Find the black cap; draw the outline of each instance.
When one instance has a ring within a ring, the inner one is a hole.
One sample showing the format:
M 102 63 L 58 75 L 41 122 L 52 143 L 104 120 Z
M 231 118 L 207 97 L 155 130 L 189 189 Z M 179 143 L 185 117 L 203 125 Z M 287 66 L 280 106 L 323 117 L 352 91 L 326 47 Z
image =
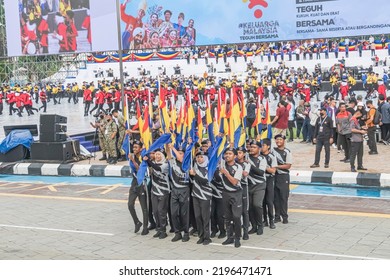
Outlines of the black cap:
M 143 143 L 142 142 L 138 140 L 134 140 L 133 143 L 133 145 L 137 145 L 141 147 L 143 146 Z
M 265 139 L 263 139 L 262 142 L 263 144 L 269 146 L 270 148 L 271 144 L 271 139 L 267 138 Z
M 224 151 L 224 155 L 226 152 L 231 152 L 235 155 L 237 155 L 237 150 L 233 148 L 228 148 Z
M 253 139 L 250 143 L 250 145 L 255 145 L 261 148 L 262 146 L 261 142 L 254 140 Z
M 240 151 L 246 153 L 247 151 L 245 147 L 243 146 L 237 148 L 237 152 Z
M 185 150 L 183 146 L 178 146 L 178 148 L 176 150 L 180 152 L 185 152 Z
M 157 149 L 153 152 L 159 152 L 162 153 L 165 157 L 166 155 L 166 153 L 164 149 L 162 148 L 158 149 Z
M 203 151 L 200 151 L 196 153 L 196 157 L 199 156 L 208 156 L 208 154 Z
M 201 145 L 208 145 L 208 140 L 203 140 L 201 143 Z
M 279 134 L 274 137 L 275 140 L 279 138 L 283 138 L 281 139 L 286 140 L 286 136 L 282 135 L 283 134 Z

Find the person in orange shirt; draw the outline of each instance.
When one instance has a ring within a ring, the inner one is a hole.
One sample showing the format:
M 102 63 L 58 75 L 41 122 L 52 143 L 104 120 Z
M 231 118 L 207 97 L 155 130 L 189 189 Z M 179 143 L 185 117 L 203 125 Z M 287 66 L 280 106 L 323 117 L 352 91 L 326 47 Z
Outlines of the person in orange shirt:
M 377 110 L 373 104 L 372 100 L 366 100 L 366 105 L 369 109 L 367 116 L 366 125 L 367 129 L 368 141 L 368 145 L 370 150 L 369 153 L 370 155 L 374 155 L 378 154 L 376 142 L 375 131 L 376 133 L 376 125 L 374 122 L 375 115 Z

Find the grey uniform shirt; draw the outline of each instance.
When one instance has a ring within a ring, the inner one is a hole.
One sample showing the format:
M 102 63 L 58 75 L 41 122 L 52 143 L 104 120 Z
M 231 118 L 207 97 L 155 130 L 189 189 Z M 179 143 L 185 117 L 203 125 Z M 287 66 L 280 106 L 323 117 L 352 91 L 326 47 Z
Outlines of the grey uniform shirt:
M 272 151 L 273 155 L 275 155 L 277 161 L 277 165 L 292 164 L 293 162 L 292 158 L 292 154 L 290 150 L 286 148 L 285 148 L 282 150 L 276 147 L 274 147 Z M 280 169 L 278 168 L 276 173 L 279 174 L 289 174 L 289 170 L 285 169 Z

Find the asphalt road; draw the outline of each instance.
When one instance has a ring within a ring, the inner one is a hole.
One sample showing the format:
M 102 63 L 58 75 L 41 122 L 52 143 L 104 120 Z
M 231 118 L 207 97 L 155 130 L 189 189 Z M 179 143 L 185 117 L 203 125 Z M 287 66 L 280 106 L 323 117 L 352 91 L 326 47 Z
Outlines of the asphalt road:
M 305 189 L 300 186 L 292 186 L 292 194 L 290 198 L 290 213 L 289 224 L 285 225 L 278 223 L 275 230 L 266 228 L 263 236 L 251 235 L 249 241 L 242 241 L 242 247 L 237 249 L 230 246 L 221 246 L 222 240 L 215 238 L 209 246 L 196 245 L 197 237 L 192 237 L 188 243 L 174 243 L 170 241 L 172 234 L 165 240 L 153 239 L 153 232 L 146 236 L 133 233 L 134 227 L 127 209 L 127 198 L 128 188 L 126 179 L 98 178 L 91 179 L 81 178 L 64 178 L 20 177 L 0 177 L 0 234 L 2 241 L 0 245 L 0 260 L 96 260 L 147 259 L 151 260 L 164 259 L 193 259 L 282 260 L 319 259 L 323 260 L 390 259 L 390 200 L 385 197 L 364 197 L 351 194 L 347 196 L 335 192 L 326 194 Z M 135 207 L 140 211 L 139 205 Z

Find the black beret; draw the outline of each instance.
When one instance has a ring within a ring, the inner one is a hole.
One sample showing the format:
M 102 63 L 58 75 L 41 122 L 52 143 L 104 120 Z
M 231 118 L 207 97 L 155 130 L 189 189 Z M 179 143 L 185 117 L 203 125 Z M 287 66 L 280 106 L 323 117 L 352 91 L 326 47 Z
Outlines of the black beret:
M 270 147 L 271 145 L 271 140 L 268 138 L 264 139 L 263 138 L 262 143 Z
M 237 150 L 233 148 L 228 148 L 224 151 L 224 155 L 226 152 L 231 152 L 235 155 L 237 155 Z
M 255 145 L 259 147 L 261 147 L 262 146 L 261 142 L 255 141 L 257 140 L 252 140 L 250 143 L 250 145 Z
M 246 153 L 247 151 L 245 147 L 243 145 L 242 147 L 238 147 L 237 149 L 237 153 L 239 151 Z
M 165 157 L 166 155 L 166 153 L 164 149 L 162 148 L 158 149 L 157 149 L 153 152 L 159 152 L 162 153 Z
M 196 157 L 201 156 L 208 156 L 208 154 L 203 151 L 200 151 L 196 153 Z
M 143 143 L 142 142 L 138 140 L 134 140 L 133 143 L 133 145 L 137 145 L 141 147 L 143 146 Z
M 286 136 L 282 135 L 283 134 L 279 134 L 274 137 L 275 140 L 279 138 L 283 138 L 281 139 L 286 140 Z

